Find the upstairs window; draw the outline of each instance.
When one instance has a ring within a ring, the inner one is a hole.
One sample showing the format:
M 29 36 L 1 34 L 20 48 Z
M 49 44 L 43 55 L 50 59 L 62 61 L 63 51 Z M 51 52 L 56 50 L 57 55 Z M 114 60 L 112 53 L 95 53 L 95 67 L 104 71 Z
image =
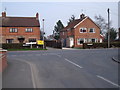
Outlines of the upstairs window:
M 80 28 L 80 33 L 86 33 L 87 31 L 87 29 L 85 28 Z
M 27 28 L 26 27 L 25 32 L 33 32 L 33 29 L 31 28 Z
M 95 33 L 95 29 L 94 28 L 90 28 L 89 31 L 91 33 Z
M 18 32 L 18 29 L 16 28 L 10 28 L 10 32 L 9 30 L 10 33 L 14 33 Z

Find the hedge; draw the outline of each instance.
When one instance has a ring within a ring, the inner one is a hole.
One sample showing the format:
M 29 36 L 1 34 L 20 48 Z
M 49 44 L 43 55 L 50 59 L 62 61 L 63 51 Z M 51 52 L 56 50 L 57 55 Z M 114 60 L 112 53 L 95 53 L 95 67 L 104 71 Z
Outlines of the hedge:
M 0 48 L 7 49 L 21 49 L 30 48 L 30 46 L 23 46 L 23 44 L 19 43 L 11 43 L 7 44 L 3 43 L 5 44 L 0 44 L 3 46 Z M 31 46 L 34 48 L 36 48 L 38 45 L 37 44 L 35 45 Z M 39 48 L 43 48 L 42 44 L 41 46 L 40 44 L 39 47 Z
M 84 49 L 89 48 L 107 48 L 108 47 L 108 43 L 106 42 L 102 42 L 104 43 L 84 43 L 83 46 Z M 118 47 L 119 49 L 120 45 L 120 42 L 111 42 L 110 45 L 110 47 Z

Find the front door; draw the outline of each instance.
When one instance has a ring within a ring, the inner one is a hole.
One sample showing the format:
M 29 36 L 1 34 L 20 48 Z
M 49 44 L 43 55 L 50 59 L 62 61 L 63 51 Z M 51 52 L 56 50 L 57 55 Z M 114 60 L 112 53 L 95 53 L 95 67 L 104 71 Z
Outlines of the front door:
M 70 41 L 70 47 L 73 47 L 74 45 L 74 40 L 71 36 Z

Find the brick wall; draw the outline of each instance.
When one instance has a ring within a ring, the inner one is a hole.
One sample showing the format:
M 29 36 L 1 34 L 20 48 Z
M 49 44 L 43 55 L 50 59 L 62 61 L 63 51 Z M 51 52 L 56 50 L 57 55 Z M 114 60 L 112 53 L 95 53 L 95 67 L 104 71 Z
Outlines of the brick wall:
M 6 39 L 14 39 L 13 43 L 19 43 L 18 38 L 19 36 L 23 36 L 25 38 L 24 43 L 27 42 L 28 42 L 29 38 L 36 38 L 36 40 L 40 39 L 40 27 L 4 27 L 0 27 L 0 34 L 2 35 L 1 39 L 2 37 L 2 41 L 0 41 L 0 43 L 6 43 Z M 10 28 L 17 28 L 18 30 L 18 32 L 13 33 L 9 32 Z M 25 32 L 25 29 L 27 28 L 32 28 L 33 30 L 33 32 Z
M 0 72 L 2 72 L 7 66 L 7 51 L 5 50 L 0 50 Z

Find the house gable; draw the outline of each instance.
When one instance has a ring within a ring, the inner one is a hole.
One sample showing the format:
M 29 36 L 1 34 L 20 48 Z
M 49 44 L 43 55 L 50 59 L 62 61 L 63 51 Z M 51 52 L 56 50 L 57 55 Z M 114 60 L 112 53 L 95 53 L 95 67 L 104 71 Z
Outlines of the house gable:
M 85 21 L 86 20 L 88 19 L 100 29 L 100 28 L 91 18 L 87 17 L 84 19 L 76 25 L 73 27 L 75 28 Z
M 100 28 L 88 17 L 86 18 L 79 23 L 74 27 L 75 35 L 79 36 L 82 37 L 80 36 L 85 36 L 85 34 L 86 34 L 86 37 L 88 35 L 95 36 L 93 35 L 97 36 L 95 35 L 99 36 L 100 34 Z M 85 33 L 80 33 L 80 28 L 86 28 L 86 33 Z M 91 33 L 89 32 L 90 28 L 94 28 L 95 29 L 95 33 Z

